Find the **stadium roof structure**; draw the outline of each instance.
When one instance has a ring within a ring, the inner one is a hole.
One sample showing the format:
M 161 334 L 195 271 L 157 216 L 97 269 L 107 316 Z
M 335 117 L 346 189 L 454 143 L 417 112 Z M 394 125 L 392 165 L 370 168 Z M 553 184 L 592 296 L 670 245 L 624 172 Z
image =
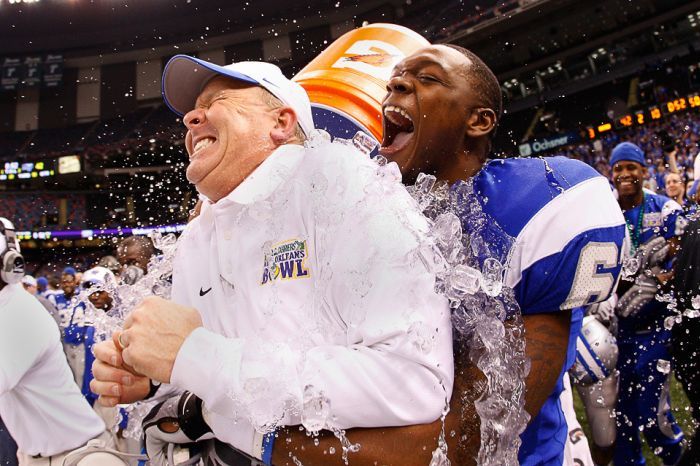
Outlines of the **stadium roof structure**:
M 185 40 L 197 40 L 224 34 L 243 32 L 260 26 L 292 25 L 301 20 L 315 19 L 327 23 L 337 17 L 345 19 L 353 16 L 353 12 L 361 13 L 384 7 L 399 8 L 406 0 L 312 0 L 284 2 L 277 0 L 118 0 L 34 0 L 28 3 L 11 3 L 7 0 L 0 0 L 0 29 L 9 33 L 0 45 L 0 55 L 26 54 L 60 51 L 69 56 L 71 52 L 89 49 L 103 53 L 121 52 L 136 48 L 153 47 Z

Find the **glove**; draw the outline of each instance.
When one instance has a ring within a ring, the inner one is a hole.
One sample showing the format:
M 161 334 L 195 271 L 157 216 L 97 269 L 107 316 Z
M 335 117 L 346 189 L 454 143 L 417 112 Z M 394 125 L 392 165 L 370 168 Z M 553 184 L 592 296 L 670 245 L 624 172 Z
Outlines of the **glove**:
M 659 269 L 655 268 L 643 272 L 635 278 L 635 282 L 625 294 L 620 298 L 616 308 L 618 315 L 622 317 L 634 316 L 642 307 L 654 299 L 659 289 L 658 283 L 654 275 Z
M 191 392 L 186 392 L 168 399 L 154 407 L 142 423 L 145 439 L 146 450 L 152 466 L 173 466 L 174 462 L 172 456 L 173 444 L 188 444 L 214 438 L 213 433 L 202 417 L 202 401 Z
M 604 301 L 592 304 L 587 308 L 587 314 L 595 317 L 599 321 L 606 326 L 612 323 L 615 317 L 615 310 L 618 300 L 617 295 L 613 293 L 611 297 Z
M 667 241 L 662 237 L 654 237 L 639 247 L 637 254 L 640 260 L 640 266 L 639 270 L 642 272 L 651 268 L 660 266 L 662 262 L 666 259 L 670 247 Z

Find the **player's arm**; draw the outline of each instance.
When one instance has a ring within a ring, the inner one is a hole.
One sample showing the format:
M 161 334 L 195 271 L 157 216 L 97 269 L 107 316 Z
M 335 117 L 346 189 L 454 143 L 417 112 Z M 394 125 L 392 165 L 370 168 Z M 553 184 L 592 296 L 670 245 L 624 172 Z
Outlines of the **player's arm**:
M 675 173 L 679 174 L 681 172 L 680 171 L 678 167 L 676 158 L 677 152 L 677 151 L 674 146 L 673 150 L 667 151 L 665 150 L 668 161 L 669 170 L 671 173 Z
M 551 395 L 562 371 L 565 362 L 571 324 L 571 310 L 561 311 L 523 316 L 526 344 L 526 355 L 531 362 L 531 369 L 526 381 L 525 409 L 531 416 L 530 422 L 539 412 L 547 397 Z
M 560 311 L 551 313 L 524 316 L 526 353 L 531 362 L 531 370 L 526 382 L 526 409 L 533 420 L 557 383 L 565 361 L 569 335 L 571 311 Z M 429 463 L 436 447 L 442 425 L 439 420 L 430 424 L 393 428 L 348 430 L 347 436 L 351 443 L 360 443 L 360 451 L 350 454 L 350 463 L 357 466 L 391 465 L 422 466 Z M 481 395 L 484 379 L 479 369 L 470 364 L 457 370 L 450 411 L 446 420 L 445 431 L 448 444 L 448 454 L 452 464 L 467 465 L 474 464 L 480 445 L 480 432 L 479 419 L 474 407 L 474 401 Z M 330 432 L 324 432 L 316 441 L 298 428 L 287 428 L 278 438 L 273 449 L 273 463 L 277 466 L 295 466 L 294 458 L 307 466 L 342 466 L 341 444 Z M 328 454 L 335 449 L 335 455 Z
M 442 422 L 438 420 L 428 424 L 389 428 L 351 429 L 346 432 L 347 439 L 353 444 L 360 444 L 360 450 L 348 455 L 349 463 L 354 466 L 375 466 L 379 464 L 389 466 L 424 466 L 430 463 L 433 452 L 438 447 L 438 440 L 442 427 Z M 448 445 L 448 456 L 452 464 L 463 466 L 471 466 L 476 464 L 475 459 L 479 449 L 479 419 L 472 402 L 479 397 L 484 387 L 484 378 L 479 369 L 469 363 L 456 369 L 454 390 L 449 412 L 445 422 L 445 434 Z M 307 466 L 344 466 L 341 442 L 329 431 L 322 431 L 318 438 L 318 442 L 296 426 L 291 426 L 280 432 L 274 445 L 272 461 L 275 466 L 295 466 L 295 459 Z

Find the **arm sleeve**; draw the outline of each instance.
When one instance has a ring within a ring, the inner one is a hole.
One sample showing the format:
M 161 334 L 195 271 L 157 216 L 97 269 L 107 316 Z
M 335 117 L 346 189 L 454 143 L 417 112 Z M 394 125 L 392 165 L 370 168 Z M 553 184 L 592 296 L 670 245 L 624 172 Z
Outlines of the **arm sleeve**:
M 336 323 L 330 327 L 343 329 L 331 339 L 343 344 L 321 344 L 301 350 L 278 343 L 273 344 L 223 337 L 200 327 L 190 335 L 177 355 L 172 378 L 173 383 L 198 395 L 209 412 L 207 417 L 217 437 L 242 448 L 224 429 L 223 417 L 229 418 L 228 426 L 234 428 L 235 413 L 261 429 L 261 420 L 279 415 L 280 424 L 292 425 L 301 423 L 305 392 L 328 410 L 322 421 L 323 428 L 398 426 L 432 422 L 439 417 L 451 395 L 453 379 L 452 338 L 449 307 L 445 299 L 434 292 L 435 279 L 420 259 L 417 249 L 425 244 L 427 225 L 403 187 L 378 185 L 368 173 L 377 171 L 373 163 L 371 169 L 340 173 L 365 173 L 368 178 L 347 180 L 357 188 L 342 196 L 342 216 L 317 227 L 318 270 L 314 271 L 326 314 L 318 317 Z M 380 204 L 370 194 L 378 191 L 383 191 Z M 264 415 L 256 416 L 257 408 Z
M 53 322 L 39 302 L 29 296 L 23 297 L 18 295 L 24 290 L 16 290 L 13 297 L 3 309 L 0 319 L 0 395 L 12 390 L 27 372 L 45 352 L 52 340 L 58 338 L 58 333 Z
M 623 215 L 604 178 L 596 176 L 577 185 L 548 202 L 530 221 L 517 237 L 506 275 L 506 285 L 513 287 L 524 315 L 578 307 L 605 300 L 609 297 L 617 281 L 621 267 L 621 254 L 625 240 L 625 224 Z

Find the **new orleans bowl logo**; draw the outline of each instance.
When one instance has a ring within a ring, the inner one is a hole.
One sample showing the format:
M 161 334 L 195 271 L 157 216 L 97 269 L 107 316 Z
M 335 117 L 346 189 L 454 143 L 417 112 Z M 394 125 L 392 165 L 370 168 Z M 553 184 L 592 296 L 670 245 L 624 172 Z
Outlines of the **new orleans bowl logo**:
M 311 275 L 306 265 L 306 259 L 308 256 L 308 248 L 306 240 L 294 239 L 290 239 L 272 245 L 269 250 L 265 252 L 262 277 L 260 285 L 264 285 L 274 280 L 285 280 L 307 278 Z

